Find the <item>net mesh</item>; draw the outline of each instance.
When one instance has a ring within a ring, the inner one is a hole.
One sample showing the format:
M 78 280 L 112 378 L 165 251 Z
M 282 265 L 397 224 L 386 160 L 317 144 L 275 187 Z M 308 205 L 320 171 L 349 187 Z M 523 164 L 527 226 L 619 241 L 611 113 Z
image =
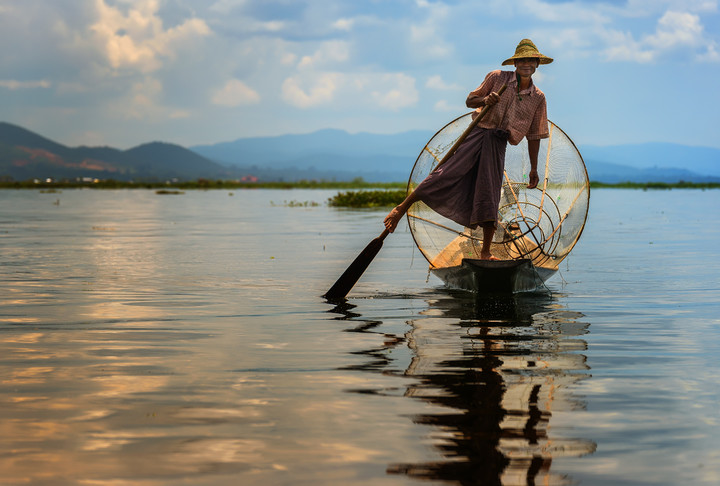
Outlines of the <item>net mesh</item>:
M 586 220 L 589 204 L 589 183 L 586 169 L 581 156 L 571 139 L 557 126 L 549 121 L 550 137 L 541 141 L 538 159 L 538 171 L 540 182 L 537 189 L 527 189 L 530 164 L 525 138 L 518 146 L 507 145 L 504 178 L 498 214 L 498 223 L 491 250 L 493 255 L 503 260 L 526 258 L 531 260 L 535 266 L 553 269 L 567 256 L 580 237 Z M 463 258 L 479 258 L 482 244 L 482 228 L 473 229 L 465 228 L 435 212 L 423 202 L 416 202 L 408 212 L 408 221 L 411 232 L 418 247 L 433 268 L 459 266 Z M 435 134 L 423 149 L 417 159 L 408 182 L 408 194 L 427 177 L 471 122 L 471 112 L 452 121 Z

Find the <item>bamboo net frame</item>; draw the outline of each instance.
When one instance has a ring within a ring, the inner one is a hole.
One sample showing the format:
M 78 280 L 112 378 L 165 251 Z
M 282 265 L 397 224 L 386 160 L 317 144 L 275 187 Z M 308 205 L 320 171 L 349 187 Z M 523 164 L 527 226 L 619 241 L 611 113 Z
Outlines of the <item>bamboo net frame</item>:
M 519 180 L 526 177 L 529 170 L 529 160 L 526 141 L 517 146 L 508 146 L 505 164 L 504 180 L 498 217 L 498 228 L 493 239 L 492 254 L 501 259 L 530 258 L 535 266 L 556 269 L 558 265 L 570 252 L 579 239 L 585 224 L 589 203 L 589 183 L 583 159 L 571 139 L 558 127 L 550 121 L 550 136 L 541 142 L 540 156 L 545 163 L 539 169 L 541 180 L 538 190 L 528 190 L 526 182 Z M 459 265 L 463 258 L 479 258 L 482 241 L 482 230 L 463 227 L 439 215 L 419 200 L 412 206 L 407 216 L 411 232 L 416 244 L 433 269 Z M 469 113 L 452 121 L 435 134 L 423 148 L 413 168 L 407 187 L 409 193 L 432 171 L 471 120 Z

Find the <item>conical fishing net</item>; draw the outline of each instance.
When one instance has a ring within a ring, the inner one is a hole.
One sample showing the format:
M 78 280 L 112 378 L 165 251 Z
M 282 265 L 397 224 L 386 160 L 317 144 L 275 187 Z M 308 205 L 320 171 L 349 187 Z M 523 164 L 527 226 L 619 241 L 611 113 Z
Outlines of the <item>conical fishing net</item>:
M 581 156 L 571 139 L 557 126 L 549 121 L 550 137 L 541 140 L 538 162 L 539 183 L 537 189 L 527 189 L 530 164 L 525 138 L 518 146 L 507 145 L 505 171 L 498 216 L 498 226 L 493 239 L 492 254 L 502 260 L 530 259 L 535 266 L 554 270 L 569 253 L 580 237 L 586 220 L 589 204 L 589 183 L 586 169 Z M 482 228 L 472 229 L 464 227 L 438 214 L 422 202 L 416 202 L 408 212 L 409 228 L 418 247 L 433 268 L 459 266 L 464 258 L 479 259 L 482 245 Z M 418 157 L 408 182 L 408 194 L 427 177 L 471 122 L 471 112 L 452 121 L 432 137 Z

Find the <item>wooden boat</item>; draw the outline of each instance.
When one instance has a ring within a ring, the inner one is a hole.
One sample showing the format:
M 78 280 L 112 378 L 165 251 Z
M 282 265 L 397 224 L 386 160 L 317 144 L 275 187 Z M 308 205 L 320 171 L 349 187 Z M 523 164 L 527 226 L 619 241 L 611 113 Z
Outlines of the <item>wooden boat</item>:
M 483 260 L 479 258 L 479 250 L 481 243 L 472 232 L 463 233 L 455 238 L 438 254 L 430 261 L 430 271 L 444 282 L 448 287 L 473 291 L 481 293 L 511 293 L 535 291 L 543 287 L 545 281 L 557 271 L 557 266 L 552 259 L 543 254 L 542 249 L 519 231 L 519 227 L 514 225 L 510 228 L 501 225 L 497 233 L 503 235 L 492 244 L 492 251 L 497 260 Z
M 536 189 L 528 189 L 526 179 L 529 168 L 526 140 L 515 146 L 508 145 L 506 153 L 504 178 L 497 220 L 498 224 L 491 247 L 491 252 L 499 261 L 480 260 L 480 248 L 482 244 L 482 230 L 462 227 L 436 213 L 421 201 L 415 203 L 407 213 L 409 227 L 418 248 L 429 263 L 429 270 L 451 287 L 485 293 L 533 291 L 544 287 L 545 281 L 557 272 L 559 264 L 570 252 L 579 239 L 587 217 L 590 190 L 587 172 L 581 156 L 573 142 L 559 127 L 549 122 L 550 137 L 541 141 L 539 157 L 545 164 L 538 164 L 540 183 Z M 416 162 L 408 182 L 408 194 L 431 173 L 470 120 L 469 114 L 458 118 L 444 127 L 426 144 Z
M 495 261 L 465 258 L 460 265 L 431 269 L 431 272 L 445 282 L 449 287 L 468 290 L 480 293 L 511 293 L 535 291 L 543 286 L 546 279 L 555 273 L 542 268 L 536 268 L 530 259 L 506 260 Z

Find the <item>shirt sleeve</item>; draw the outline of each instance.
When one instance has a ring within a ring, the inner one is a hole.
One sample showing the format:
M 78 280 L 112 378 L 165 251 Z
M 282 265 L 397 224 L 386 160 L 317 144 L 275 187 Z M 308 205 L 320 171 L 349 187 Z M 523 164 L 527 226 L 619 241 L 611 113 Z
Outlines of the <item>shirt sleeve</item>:
M 537 140 L 549 137 L 546 100 L 543 94 L 543 97 L 535 112 L 534 116 L 526 136 L 527 140 Z
M 480 86 L 470 93 L 469 96 L 478 96 L 482 98 L 488 95 L 493 91 L 495 86 L 500 78 L 501 70 L 495 70 L 487 74 L 486 77 Z

